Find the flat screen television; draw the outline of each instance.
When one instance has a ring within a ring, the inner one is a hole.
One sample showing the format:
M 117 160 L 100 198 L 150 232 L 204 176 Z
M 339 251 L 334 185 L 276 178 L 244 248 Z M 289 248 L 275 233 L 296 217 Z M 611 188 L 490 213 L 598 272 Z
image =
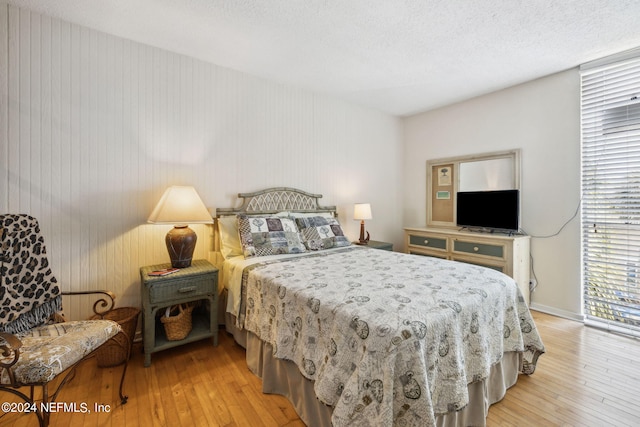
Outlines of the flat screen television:
M 498 190 L 492 191 L 457 192 L 456 209 L 456 222 L 458 226 L 465 227 L 475 227 L 515 231 L 519 230 L 519 190 Z

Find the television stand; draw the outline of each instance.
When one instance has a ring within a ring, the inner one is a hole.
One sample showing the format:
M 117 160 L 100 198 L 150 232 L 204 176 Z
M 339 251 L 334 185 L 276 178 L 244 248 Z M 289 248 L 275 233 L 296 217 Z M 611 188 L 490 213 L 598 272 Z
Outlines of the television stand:
M 480 265 L 495 269 L 508 275 L 516 281 L 527 304 L 530 300 L 529 282 L 530 274 L 530 237 L 526 235 L 480 232 L 442 228 L 405 228 L 405 252 L 412 254 L 437 257 Z
M 519 230 L 515 230 L 501 229 L 481 227 L 465 226 L 460 226 L 457 230 L 461 232 L 492 234 L 508 236 L 522 236 L 527 235 Z

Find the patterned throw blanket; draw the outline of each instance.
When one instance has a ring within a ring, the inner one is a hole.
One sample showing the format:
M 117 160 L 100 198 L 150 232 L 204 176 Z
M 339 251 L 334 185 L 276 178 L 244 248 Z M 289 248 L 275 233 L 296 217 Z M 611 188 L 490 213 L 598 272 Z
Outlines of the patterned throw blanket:
M 530 313 L 514 281 L 509 277 L 491 269 L 450 261 L 358 247 L 352 247 L 330 253 L 321 253 L 293 259 L 266 262 L 247 267 L 243 273 L 243 302 L 238 318 L 241 325 L 274 347 L 274 357 L 294 361 L 304 376 L 314 381 L 316 395 L 324 403 L 334 407 L 332 421 L 335 426 L 368 425 L 434 426 L 436 416 L 460 410 L 468 404 L 468 384 L 488 378 L 491 367 L 500 361 L 505 352 L 514 351 L 523 353 L 523 373 L 533 373 L 537 359 L 545 350 Z
M 40 233 L 39 225 L 36 219 L 27 215 L 20 215 L 2 214 L 0 218 L 0 235 L 1 239 L 0 252 L 0 331 L 15 334 L 23 333 L 36 326 L 42 325 L 54 314 L 62 310 L 62 297 L 56 280 L 52 273 L 48 263 L 44 241 Z

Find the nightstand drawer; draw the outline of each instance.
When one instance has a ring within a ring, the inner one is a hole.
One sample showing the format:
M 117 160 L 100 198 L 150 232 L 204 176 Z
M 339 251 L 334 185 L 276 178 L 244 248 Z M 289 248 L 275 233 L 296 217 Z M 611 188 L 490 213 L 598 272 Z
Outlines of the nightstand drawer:
M 185 298 L 190 298 L 196 296 L 211 294 L 214 287 L 210 277 L 204 277 L 200 279 L 196 278 L 187 278 L 183 280 L 177 280 L 173 282 L 166 282 L 153 284 L 149 289 L 149 299 L 151 303 L 159 303 L 166 301 L 175 300 Z
M 447 239 L 430 236 L 413 235 L 409 235 L 409 245 L 426 247 L 436 249 L 447 250 Z
M 454 246 L 453 250 L 456 252 L 460 252 L 472 254 L 481 255 L 503 259 L 504 257 L 504 245 L 496 245 L 474 242 L 463 241 L 459 240 L 455 240 L 453 244 Z

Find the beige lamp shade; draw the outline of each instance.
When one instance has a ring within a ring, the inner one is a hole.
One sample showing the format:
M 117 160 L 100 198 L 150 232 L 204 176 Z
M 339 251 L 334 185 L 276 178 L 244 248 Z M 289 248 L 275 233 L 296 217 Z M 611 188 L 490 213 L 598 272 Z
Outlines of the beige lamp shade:
M 148 219 L 148 223 L 159 224 L 174 224 L 174 228 L 167 233 L 165 240 L 173 268 L 178 268 L 190 267 L 197 239 L 196 233 L 186 224 L 200 224 L 213 223 L 213 219 L 195 189 L 189 186 L 172 186 L 167 189 Z
M 213 223 L 213 219 L 194 187 L 190 186 L 171 186 L 165 192 L 148 219 L 148 223 L 159 224 L 192 224 Z
M 357 220 L 365 220 L 372 219 L 371 207 L 369 203 L 357 203 L 359 204 L 355 204 L 354 211 L 354 219 Z

